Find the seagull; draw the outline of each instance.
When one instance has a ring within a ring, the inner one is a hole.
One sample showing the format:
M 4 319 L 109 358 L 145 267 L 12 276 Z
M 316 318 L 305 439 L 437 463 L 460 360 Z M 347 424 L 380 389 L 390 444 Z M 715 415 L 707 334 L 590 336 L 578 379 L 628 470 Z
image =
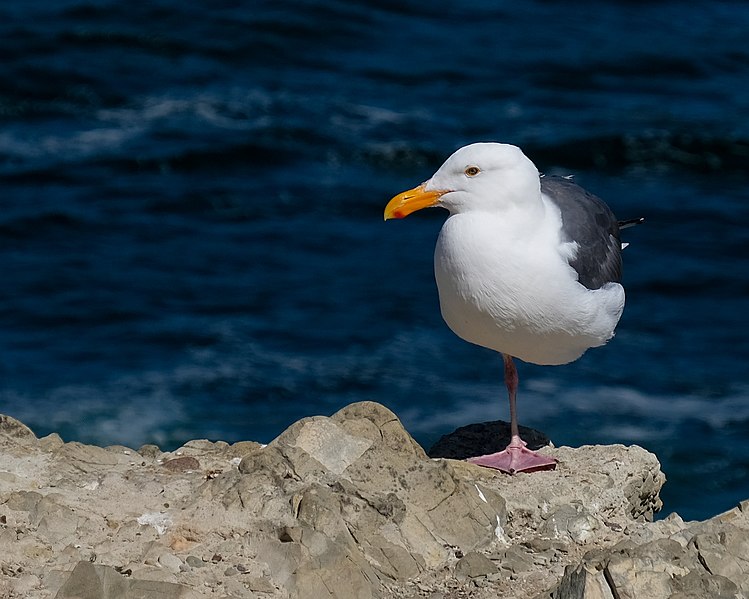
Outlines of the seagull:
M 510 473 L 555 469 L 557 460 L 529 449 L 519 435 L 516 402 L 518 375 L 514 359 L 541 365 L 563 365 L 578 359 L 590 348 L 602 346 L 612 337 L 625 305 L 625 292 L 620 282 L 622 271 L 620 229 L 645 220 L 618 221 L 606 204 L 567 177 L 541 175 L 532 161 L 515 145 L 490 142 L 470 144 L 455 151 L 429 180 L 392 198 L 384 209 L 385 220 L 402 218 L 425 207 L 442 207 L 450 213 L 438 236 L 434 257 L 435 278 L 438 288 L 441 313 L 449 328 L 465 341 L 497 351 L 503 356 L 505 385 L 510 399 L 511 441 L 504 451 L 467 459 L 472 463 Z

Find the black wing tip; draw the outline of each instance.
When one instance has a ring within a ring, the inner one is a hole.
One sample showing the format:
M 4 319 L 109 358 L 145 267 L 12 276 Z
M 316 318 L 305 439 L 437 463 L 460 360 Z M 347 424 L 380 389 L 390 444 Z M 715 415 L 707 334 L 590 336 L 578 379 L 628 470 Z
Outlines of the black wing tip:
M 623 229 L 641 224 L 645 221 L 645 217 L 640 217 L 636 218 L 620 221 L 618 221 L 618 225 L 619 229 Z

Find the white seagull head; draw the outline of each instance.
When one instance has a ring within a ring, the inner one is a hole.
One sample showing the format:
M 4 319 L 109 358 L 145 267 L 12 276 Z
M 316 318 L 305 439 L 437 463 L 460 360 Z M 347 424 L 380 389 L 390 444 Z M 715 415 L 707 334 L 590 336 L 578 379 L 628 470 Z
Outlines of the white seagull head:
M 534 165 L 516 145 L 493 143 L 476 143 L 460 148 L 450 156 L 431 178 L 422 184 L 395 197 L 386 206 L 385 219 L 402 218 L 415 211 L 427 207 L 443 207 L 453 214 L 477 210 L 481 211 L 500 212 L 522 206 L 530 200 L 540 197 L 539 173 Z

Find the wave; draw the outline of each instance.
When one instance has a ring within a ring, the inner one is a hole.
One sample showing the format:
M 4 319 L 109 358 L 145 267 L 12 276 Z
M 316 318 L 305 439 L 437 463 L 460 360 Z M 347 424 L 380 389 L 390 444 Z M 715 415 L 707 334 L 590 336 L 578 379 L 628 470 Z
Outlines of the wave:
M 545 379 L 526 381 L 518 400 L 521 424 L 536 427 L 548 434 L 557 444 L 602 443 L 636 443 L 655 449 L 666 457 L 679 450 L 672 441 L 696 422 L 705 427 L 704 442 L 717 438 L 733 429 L 745 430 L 749 423 L 749 388 L 737 388 L 720 398 L 696 394 L 668 394 L 644 392 L 631 387 L 605 386 L 576 387 L 567 380 Z M 435 431 L 446 432 L 469 423 L 507 419 L 506 401 L 498 380 L 497 384 L 474 384 L 451 389 L 455 397 L 472 397 L 446 409 L 429 409 L 424 405 L 406 407 L 400 414 L 409 431 L 416 436 L 433 440 Z
M 577 169 L 604 169 L 612 171 L 630 168 L 683 171 L 702 173 L 726 172 L 744 173 L 749 162 L 749 139 L 706 133 L 683 132 L 678 130 L 648 130 L 638 133 L 622 133 L 575 139 L 538 146 L 530 144 L 525 148 L 539 164 L 553 165 L 558 164 Z

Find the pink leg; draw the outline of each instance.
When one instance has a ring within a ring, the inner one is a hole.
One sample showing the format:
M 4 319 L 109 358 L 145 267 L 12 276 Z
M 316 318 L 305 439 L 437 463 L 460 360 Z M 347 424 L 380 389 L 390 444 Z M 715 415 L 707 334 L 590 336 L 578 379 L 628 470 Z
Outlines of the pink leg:
M 517 472 L 530 472 L 554 469 L 557 462 L 553 459 L 526 448 L 526 443 L 519 437 L 516 409 L 516 396 L 518 384 L 518 374 L 513 360 L 511 356 L 503 354 L 504 363 L 505 383 L 508 390 L 510 407 L 511 441 L 505 450 L 495 453 L 467 459 L 471 463 L 499 470 L 506 473 L 513 474 Z

